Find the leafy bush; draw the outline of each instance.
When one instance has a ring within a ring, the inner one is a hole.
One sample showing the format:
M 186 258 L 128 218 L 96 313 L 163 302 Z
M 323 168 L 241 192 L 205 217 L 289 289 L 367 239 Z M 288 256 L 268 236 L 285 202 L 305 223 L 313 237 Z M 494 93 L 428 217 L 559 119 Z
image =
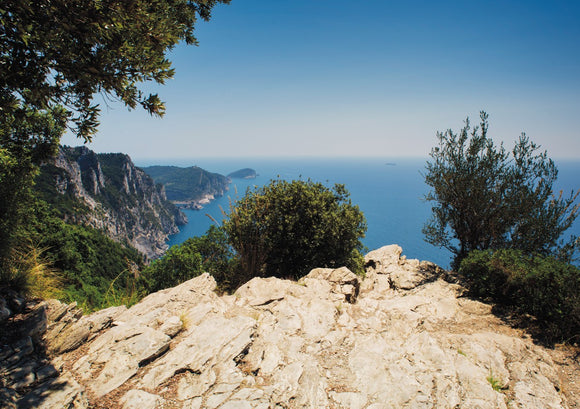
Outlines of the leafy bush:
M 460 272 L 467 282 L 470 291 L 473 295 L 491 299 L 498 303 L 512 307 L 521 314 L 529 314 L 536 317 L 542 329 L 542 335 L 548 342 L 580 340 L 580 268 L 558 260 L 553 257 L 529 256 L 518 250 L 499 250 L 494 252 L 490 251 L 473 251 L 461 263 Z
M 223 231 L 215 226 L 211 226 L 204 236 L 190 238 L 181 244 L 172 246 L 163 257 L 152 262 L 142 273 L 147 283 L 148 290 L 152 292 L 177 285 L 205 272 L 212 274 L 222 289 L 229 289 L 234 281 L 232 253 L 227 244 L 226 237 Z
M 298 278 L 316 267 L 337 267 L 346 266 L 356 273 L 364 273 L 361 253 L 363 246 L 360 240 L 366 232 L 366 222 L 364 216 L 357 206 L 352 205 L 344 185 L 337 185 L 330 189 L 321 184 L 310 181 L 293 181 L 273 180 L 268 185 L 252 190 L 247 191 L 245 196 L 230 206 L 230 212 L 224 222 L 223 227 L 228 236 L 229 242 L 237 253 L 241 270 L 245 279 L 257 276 L 272 276 L 284 278 Z

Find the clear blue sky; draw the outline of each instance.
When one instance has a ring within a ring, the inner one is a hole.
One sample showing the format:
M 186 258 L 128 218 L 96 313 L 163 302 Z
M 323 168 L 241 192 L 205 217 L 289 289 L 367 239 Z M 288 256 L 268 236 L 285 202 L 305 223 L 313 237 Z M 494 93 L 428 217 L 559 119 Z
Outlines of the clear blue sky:
M 90 147 L 99 152 L 126 152 L 136 159 L 253 156 L 426 156 L 436 141 L 436 130 L 460 129 L 466 116 L 476 121 L 480 109 L 489 112 L 491 136 L 510 145 L 522 131 L 548 151 L 551 157 L 580 159 L 580 1 L 439 1 L 233 0 L 230 5 L 215 8 L 211 22 L 197 24 L 198 47 L 178 46 L 170 56 L 176 70 L 175 78 L 162 87 L 151 87 L 167 104 L 167 115 L 162 119 L 153 118 L 139 110 L 130 112 L 117 102 L 103 108 L 101 128 Z M 74 146 L 79 142 L 68 137 L 62 142 Z

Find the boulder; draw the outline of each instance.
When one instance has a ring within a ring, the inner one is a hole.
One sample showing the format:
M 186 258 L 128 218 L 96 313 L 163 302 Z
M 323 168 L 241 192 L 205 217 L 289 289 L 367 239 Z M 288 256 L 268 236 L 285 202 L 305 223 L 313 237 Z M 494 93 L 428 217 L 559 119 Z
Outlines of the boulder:
M 314 269 L 306 276 L 301 279 L 298 283 L 303 283 L 308 287 L 308 282 L 314 279 L 328 281 L 331 285 L 331 292 L 339 296 L 338 299 L 352 303 L 356 302 L 356 298 L 358 297 L 360 287 L 359 278 L 345 266 L 337 269 L 323 268 Z

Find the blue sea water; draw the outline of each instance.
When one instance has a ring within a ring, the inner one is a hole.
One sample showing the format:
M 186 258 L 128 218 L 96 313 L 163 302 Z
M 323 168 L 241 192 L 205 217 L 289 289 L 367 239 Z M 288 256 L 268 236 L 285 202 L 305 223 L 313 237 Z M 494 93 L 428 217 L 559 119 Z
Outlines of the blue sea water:
M 243 196 L 247 188 L 263 185 L 278 177 L 286 180 L 309 179 L 331 186 L 336 183 L 344 184 L 351 195 L 352 202 L 360 207 L 367 220 L 368 230 L 363 242 L 369 251 L 390 244 L 400 244 L 406 257 L 431 261 L 445 268 L 449 267 L 451 254 L 448 250 L 435 247 L 425 242 L 421 229 L 430 216 L 431 204 L 423 200 L 424 195 L 429 191 L 422 174 L 427 159 L 409 158 L 371 158 L 305 158 L 283 159 L 246 158 L 242 159 L 203 159 L 174 161 L 170 163 L 152 160 L 137 164 L 144 166 L 158 164 L 182 166 L 199 166 L 209 171 L 224 174 L 246 167 L 256 169 L 258 178 L 247 180 L 234 179 L 227 194 L 213 201 L 201 210 L 184 210 L 190 222 L 181 228 L 180 232 L 170 237 L 168 245 L 178 244 L 190 237 L 203 235 L 214 220 L 221 222 L 231 200 Z M 580 161 L 558 161 L 559 179 L 555 187 L 568 195 L 571 190 L 580 188 Z M 580 236 L 580 219 L 568 232 Z

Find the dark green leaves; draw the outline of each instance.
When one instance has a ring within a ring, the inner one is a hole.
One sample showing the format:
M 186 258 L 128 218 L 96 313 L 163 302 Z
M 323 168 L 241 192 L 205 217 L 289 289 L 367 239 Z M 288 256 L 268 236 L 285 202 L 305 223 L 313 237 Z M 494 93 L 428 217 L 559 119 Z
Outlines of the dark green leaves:
M 104 93 L 118 99 L 131 108 L 140 105 L 153 115 L 164 115 L 164 105 L 157 95 L 145 95 L 137 88 L 141 82 L 152 81 L 163 84 L 174 72 L 165 54 L 181 41 L 195 45 L 194 25 L 198 17 L 209 19 L 212 7 L 219 3 L 229 3 L 229 0 L 204 1 L 173 0 L 167 1 L 133 0 L 3 0 L 0 11 L 0 92 L 5 103 L 10 95 L 15 97 L 19 103 L 37 109 L 48 109 L 59 105 L 65 107 L 72 121 L 73 130 L 81 139 L 90 140 L 98 125 L 98 109 L 91 100 L 96 93 Z M 0 116 L 11 108 L 3 102 L 0 106 Z
M 297 278 L 308 273 L 313 267 L 337 267 L 346 266 L 360 273 L 360 253 L 363 247 L 360 241 L 366 231 L 366 222 L 362 213 L 357 206 L 351 204 L 348 193 L 343 185 L 336 185 L 333 190 L 313 181 L 292 181 L 274 180 L 268 185 L 249 192 L 232 206 L 223 227 L 228 235 L 229 241 L 238 254 L 242 268 L 248 278 L 256 276 L 273 276 L 285 278 Z
M 490 299 L 513 310 L 523 317 L 533 315 L 537 320 L 537 326 L 531 330 L 540 330 L 543 340 L 551 342 L 568 342 L 577 341 L 580 337 L 580 269 L 571 265 L 557 260 L 552 257 L 529 256 L 518 250 L 499 250 L 494 252 L 488 251 L 474 251 L 461 262 L 460 272 L 467 283 L 472 295 Z

